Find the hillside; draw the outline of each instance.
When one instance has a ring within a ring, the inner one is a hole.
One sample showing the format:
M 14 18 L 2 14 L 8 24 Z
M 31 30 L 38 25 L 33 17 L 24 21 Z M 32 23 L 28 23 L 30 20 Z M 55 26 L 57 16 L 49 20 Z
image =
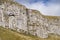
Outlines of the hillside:
M 1 36 L 0 39 L 2 39 L 2 40 L 28 40 L 29 39 L 29 40 L 54 40 L 54 39 L 57 39 L 58 40 L 60 36 L 57 36 L 57 35 L 60 35 L 60 16 L 46 16 L 46 15 L 42 15 L 39 11 L 36 10 L 33 10 L 33 9 L 29 9 L 25 7 L 24 5 L 17 3 L 16 1 L 13 0 L 0 0 L 0 26 L 2 26 L 2 27 L 0 27 L 0 35 Z M 11 30 L 16 30 L 17 32 L 11 31 Z M 4 29 L 4 28 L 7 28 L 7 29 Z M 45 39 L 46 37 L 47 39 Z M 19 33 L 16 33 L 19 32 Z M 31 36 L 34 35 L 34 36 Z M 2 28 L 2 27 L 4 27 Z M 12 29 L 10 30 L 10 29 Z M 21 33 L 19 34 L 19 33 Z M 58 34 L 56 35 L 56 34 Z M 35 36 L 37 36 L 35 37 Z M 24 33 L 24 34 L 23 34 Z M 27 35 L 26 34 L 27 34 Z M 29 34 L 29 35 L 28 34 Z M 38 37 L 39 37 L 39 38 Z M 43 38 L 44 38 L 44 39 Z
M 9 30 L 11 29 L 6 29 L 2 27 L 0 27 L 0 40 L 60 40 L 60 36 L 54 35 L 50 35 L 47 39 L 45 38 L 46 39 L 36 37 L 31 35 L 20 34 L 16 32 Z

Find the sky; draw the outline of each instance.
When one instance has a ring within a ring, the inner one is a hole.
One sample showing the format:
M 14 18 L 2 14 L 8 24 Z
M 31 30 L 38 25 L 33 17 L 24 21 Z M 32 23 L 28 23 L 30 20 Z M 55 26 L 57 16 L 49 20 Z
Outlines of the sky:
M 16 0 L 17 2 L 21 4 L 26 6 L 26 7 L 30 9 L 34 9 L 40 11 L 42 14 L 47 15 L 60 16 L 60 0 Z

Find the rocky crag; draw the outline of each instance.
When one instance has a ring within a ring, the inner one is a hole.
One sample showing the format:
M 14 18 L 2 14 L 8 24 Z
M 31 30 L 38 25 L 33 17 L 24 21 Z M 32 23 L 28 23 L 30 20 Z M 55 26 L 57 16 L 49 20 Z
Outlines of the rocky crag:
M 0 0 L 0 26 L 3 26 L 5 28 L 9 28 L 17 31 L 21 33 L 24 33 L 33 35 L 43 38 L 47 38 L 50 33 L 51 33 L 55 34 L 60 35 L 60 16 L 50 16 L 42 15 L 39 11 L 30 9 L 28 9 L 24 6 L 20 4 L 13 0 Z

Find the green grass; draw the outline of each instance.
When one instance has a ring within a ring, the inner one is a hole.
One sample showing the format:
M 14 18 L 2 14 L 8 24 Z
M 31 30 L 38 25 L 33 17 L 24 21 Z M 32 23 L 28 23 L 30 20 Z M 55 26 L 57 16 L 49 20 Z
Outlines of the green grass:
M 34 36 L 31 35 L 21 34 L 18 33 L 10 30 L 11 29 L 6 29 L 2 27 L 0 27 L 0 39 L 3 40 L 60 40 L 60 36 L 55 35 L 51 34 L 50 34 L 48 38 L 45 38 L 45 39 Z

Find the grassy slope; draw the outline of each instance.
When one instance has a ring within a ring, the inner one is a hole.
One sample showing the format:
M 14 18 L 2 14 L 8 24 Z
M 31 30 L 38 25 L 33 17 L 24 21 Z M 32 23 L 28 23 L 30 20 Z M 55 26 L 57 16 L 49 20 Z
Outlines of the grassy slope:
M 47 39 L 38 38 L 39 37 L 31 36 L 31 35 L 19 34 L 19 33 L 14 32 L 8 29 L 4 29 L 4 28 L 0 27 L 0 38 L 1 40 L 60 40 L 60 36 L 56 36 L 56 35 L 50 35 Z M 48 17 L 49 18 L 51 19 L 54 18 L 55 19 L 55 17 Z M 6 0 L 3 1 L 6 1 Z M 14 2 L 11 2 L 14 3 Z M 1 0 L 0 0 L 1 1 Z M 46 17 L 47 17 L 47 16 Z
M 20 34 L 16 32 L 11 31 L 11 30 L 0 27 L 0 39 L 3 40 L 60 40 L 60 36 L 52 35 L 51 35 L 46 39 L 40 38 L 30 35 Z

